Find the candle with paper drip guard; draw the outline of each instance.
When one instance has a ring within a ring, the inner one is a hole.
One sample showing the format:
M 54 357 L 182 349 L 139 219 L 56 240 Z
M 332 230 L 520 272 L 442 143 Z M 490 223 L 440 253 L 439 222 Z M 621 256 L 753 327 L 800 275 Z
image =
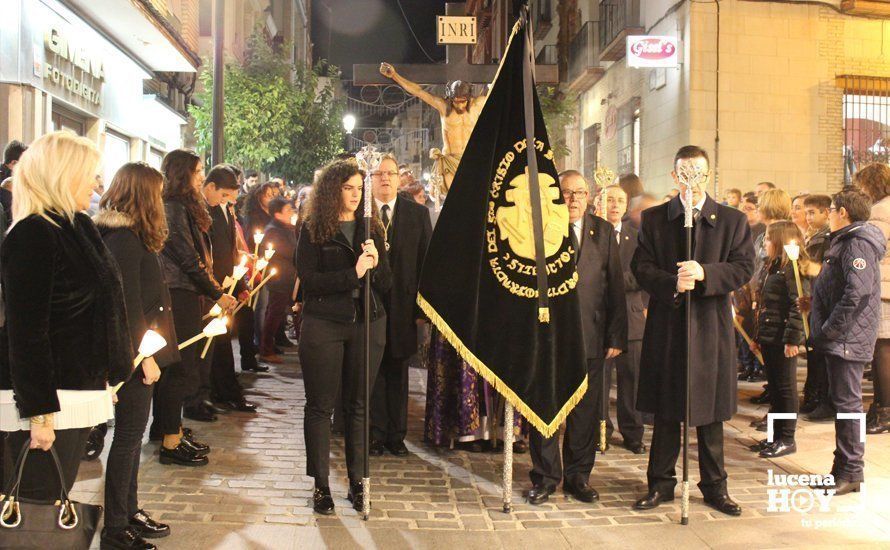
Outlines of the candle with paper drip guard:
M 167 342 L 165 338 L 153 330 L 147 330 L 140 343 L 138 350 L 138 354 L 133 361 L 133 365 L 134 369 L 138 367 L 142 361 L 158 352 L 166 346 Z M 121 382 L 113 387 L 112 392 L 116 394 L 125 382 Z
M 802 286 L 798 264 L 800 249 L 796 241 L 792 240 L 789 244 L 784 245 L 784 250 L 787 256 L 792 263 L 798 295 L 798 297 L 802 297 L 803 293 Z M 801 315 L 803 322 L 805 337 L 809 339 L 809 330 L 808 317 L 801 311 Z
M 254 251 L 254 257 L 258 257 L 259 248 L 260 244 L 266 235 L 260 231 L 256 231 L 254 235 L 255 248 Z
M 272 243 L 268 243 L 266 251 L 265 249 L 264 256 L 257 263 L 256 271 L 260 272 L 260 280 L 263 281 L 266 275 L 266 270 L 272 257 L 274 256 L 275 250 Z M 255 307 L 259 298 L 257 294 L 253 301 L 253 307 Z M 262 266 L 260 265 L 262 261 Z
M 228 317 L 219 317 L 211 320 L 204 328 L 201 333 L 179 344 L 178 349 L 182 350 L 206 337 L 210 337 L 219 336 L 227 332 Z
M 750 348 L 753 343 L 752 339 L 747 333 L 739 322 L 736 315 L 737 315 L 734 306 L 730 306 L 732 307 L 732 314 L 733 324 L 735 328 Z M 754 351 L 755 356 L 762 365 L 764 362 L 762 355 L 759 351 Z
M 277 274 L 277 270 L 273 268 L 269 271 L 269 275 L 262 280 L 250 293 L 247 301 L 241 304 L 234 310 L 232 314 L 237 314 L 238 311 L 248 303 L 269 280 Z
M 233 268 L 232 280 L 230 285 L 228 289 L 228 294 L 232 295 L 237 284 L 247 273 L 248 269 L 247 265 L 248 259 L 246 255 L 242 255 L 240 263 Z

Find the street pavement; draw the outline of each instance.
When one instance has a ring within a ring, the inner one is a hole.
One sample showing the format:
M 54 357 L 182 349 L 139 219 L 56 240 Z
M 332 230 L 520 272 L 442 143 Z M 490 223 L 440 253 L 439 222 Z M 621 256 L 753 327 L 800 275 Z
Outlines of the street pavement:
M 797 495 L 798 509 L 768 512 L 768 469 L 775 474 L 825 473 L 830 469 L 834 442 L 832 423 L 799 422 L 797 454 L 771 461 L 758 458 L 746 448 L 763 435 L 747 425 L 766 412 L 767 407 L 750 405 L 747 398 L 759 392 L 762 384 L 740 383 L 740 411 L 725 427 L 725 454 L 731 495 L 745 508 L 741 518 L 729 518 L 705 506 L 695 484 L 698 478 L 694 432 L 691 437 L 691 509 L 689 526 L 679 526 L 680 497 L 654 510 L 639 513 L 630 509 L 634 500 L 645 494 L 646 455 L 635 455 L 622 448 L 617 431 L 607 454 L 598 456 L 590 484 L 600 492 L 600 501 L 593 505 L 576 502 L 559 492 L 547 504 L 535 507 L 525 503 L 522 494 L 529 486 L 530 455 L 515 455 L 512 515 L 503 513 L 501 493 L 502 453 L 474 453 L 430 448 L 422 442 L 426 371 L 412 367 L 407 458 L 372 458 L 372 518 L 363 522 L 345 499 L 347 487 L 342 438 L 334 438 L 331 483 L 337 509 L 335 516 L 314 516 L 309 505 L 313 481 L 305 475 L 305 448 L 302 430 L 304 391 L 296 353 L 290 352 L 285 363 L 264 374 L 242 373 L 239 378 L 250 399 L 260 405 L 259 414 L 227 413 L 211 424 L 186 421 L 213 449 L 208 467 L 194 468 L 159 465 L 156 443 L 144 443 L 139 481 L 140 504 L 157 519 L 172 524 L 172 536 L 155 541 L 161 549 L 426 548 L 456 550 L 511 548 L 554 550 L 565 548 L 773 548 L 777 547 L 890 548 L 890 434 L 868 437 L 866 447 L 866 492 L 832 499 L 826 512 L 817 505 L 803 514 L 813 498 L 803 492 Z M 102 504 L 103 476 L 110 434 L 101 461 L 83 463 L 73 493 L 75 499 Z

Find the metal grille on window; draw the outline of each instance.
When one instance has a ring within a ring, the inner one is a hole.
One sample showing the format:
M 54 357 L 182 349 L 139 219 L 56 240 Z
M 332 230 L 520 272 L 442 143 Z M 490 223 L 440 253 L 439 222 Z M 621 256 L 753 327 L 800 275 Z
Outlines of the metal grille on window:
M 595 124 L 584 129 L 583 134 L 583 176 L 592 182 L 594 173 L 598 165 L 600 130 L 600 124 Z
M 856 171 L 873 162 L 889 163 L 890 159 L 890 78 L 848 75 L 837 77 L 837 85 L 843 88 L 843 113 L 844 145 L 842 153 L 844 168 L 844 184 L 850 184 Z

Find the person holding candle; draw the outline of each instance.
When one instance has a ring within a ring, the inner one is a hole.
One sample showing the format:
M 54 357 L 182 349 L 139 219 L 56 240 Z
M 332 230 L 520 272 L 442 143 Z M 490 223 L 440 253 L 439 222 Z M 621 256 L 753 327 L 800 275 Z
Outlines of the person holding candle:
M 241 223 L 246 235 L 251 240 L 248 244 L 252 249 L 255 243 L 252 241 L 253 237 L 256 233 L 262 233 L 272 218 L 269 212 L 269 203 L 275 196 L 276 190 L 274 184 L 268 182 L 254 188 L 247 196 L 241 211 Z
M 373 200 L 363 194 L 363 175 L 354 160 L 337 160 L 325 167 L 317 183 L 306 221 L 301 230 L 296 259 L 304 301 L 303 334 L 299 351 L 306 391 L 304 430 L 307 453 L 307 474 L 315 479 L 312 509 L 321 514 L 333 514 L 334 505 L 329 486 L 331 420 L 337 391 L 342 382 L 342 396 L 345 421 L 345 443 L 349 488 L 348 497 L 356 510 L 362 511 L 363 493 L 361 481 L 364 450 L 365 374 L 364 317 L 363 288 L 370 278 L 371 287 L 371 347 L 370 381 L 375 379 L 383 354 L 386 335 L 386 312 L 381 297 L 391 288 L 391 275 L 384 243 L 383 226 L 375 212 L 372 222 L 371 235 L 367 235 L 361 216 L 364 211 L 364 200 Z
M 231 165 L 217 165 L 210 170 L 205 180 L 202 192 L 212 219 L 209 235 L 212 249 L 214 279 L 221 283 L 234 276 L 236 267 L 244 264 L 243 272 L 246 268 L 247 256 L 239 253 L 236 246 L 237 238 L 236 221 L 230 207 L 236 200 L 239 187 L 238 178 Z M 210 344 L 213 348 L 208 381 L 211 401 L 228 409 L 243 412 L 256 412 L 256 405 L 247 401 L 236 376 L 234 356 L 232 346 L 232 335 L 227 333 L 213 339 Z M 241 276 L 228 293 L 238 297 L 240 303 L 247 300 L 248 289 L 245 277 Z
M 292 203 L 283 197 L 276 197 L 269 204 L 269 212 L 272 216 L 271 222 L 266 226 L 261 250 L 275 252 L 268 261 L 267 274 L 272 268 L 276 269 L 276 276 L 266 284 L 267 303 L 260 348 L 260 360 L 269 363 L 283 363 L 282 358 L 276 353 L 275 339 L 293 303 L 291 296 L 296 278 L 295 262 L 297 239 L 291 219 L 295 212 Z
M 200 157 L 193 152 L 179 149 L 168 153 L 161 164 L 165 181 L 164 199 L 169 235 L 161 254 L 164 277 L 170 290 L 176 334 L 187 336 L 200 333 L 205 325 L 201 318 L 208 308 L 204 305 L 207 300 L 215 301 L 224 311 L 232 310 L 237 303 L 236 299 L 226 294 L 213 277 L 212 260 L 207 232 L 212 222 L 201 193 L 204 180 L 204 167 Z M 154 415 L 157 429 L 163 436 L 160 452 L 160 463 L 193 466 L 207 465 L 209 447 L 183 435 L 182 422 L 182 411 L 185 398 L 198 390 L 201 347 L 192 346 L 181 352 L 182 361 L 169 367 L 158 384 Z
M 807 196 L 804 202 L 806 219 L 810 229 L 810 234 L 806 242 L 806 250 L 810 260 L 810 277 L 815 278 L 821 268 L 824 256 L 830 244 L 829 236 L 828 215 L 831 202 L 831 197 L 827 195 L 815 194 Z M 807 374 L 803 390 L 803 397 L 799 409 L 800 413 L 807 414 L 814 413 L 817 417 L 826 415 L 833 416 L 834 411 L 830 406 L 825 358 L 819 351 L 807 349 Z
M 794 269 L 808 269 L 807 252 L 798 245 L 804 241 L 804 235 L 792 221 L 777 221 L 767 227 L 764 240 L 767 257 L 760 284 L 761 292 L 756 313 L 756 330 L 751 348 L 753 352 L 760 352 L 764 359 L 771 400 L 770 413 L 798 413 L 798 401 L 796 371 L 799 348 L 805 341 L 803 318 L 796 302 L 800 295 Z M 774 441 L 763 440 L 750 448 L 764 458 L 776 458 L 796 452 L 795 432 L 796 420 L 774 420 Z M 798 248 L 800 257 L 789 254 L 786 245 Z M 809 280 L 804 278 L 802 282 L 802 291 L 808 293 Z M 799 266 L 792 265 L 795 260 Z
M 890 433 L 890 252 L 881 259 L 881 320 L 872 368 L 874 389 L 874 399 L 868 415 L 867 430 L 869 434 Z M 874 163 L 863 168 L 854 176 L 854 184 L 873 201 L 869 222 L 880 229 L 886 238 L 890 240 L 890 166 L 883 163 Z
M 103 196 L 95 220 L 104 241 L 114 257 L 121 271 L 130 337 L 134 349 L 138 349 L 145 334 L 150 329 L 161 335 L 168 344 L 157 353 L 143 359 L 117 393 L 118 402 L 115 408 L 115 428 L 106 468 L 105 501 L 105 518 L 102 543 L 114 547 L 146 547 L 142 538 L 157 538 L 169 535 L 170 527 L 155 521 L 138 506 L 137 482 L 143 434 L 147 424 L 152 401 L 153 385 L 162 375 L 162 369 L 180 360 L 171 307 L 171 300 L 161 272 L 159 255 L 168 233 L 162 197 L 163 175 L 144 162 L 127 163 L 117 171 L 108 190 Z
M 829 214 L 831 244 L 820 272 L 814 282 L 811 300 L 802 299 L 799 305 L 804 310 L 812 309 L 812 331 L 809 344 L 826 356 L 830 398 L 838 413 L 862 414 L 862 381 L 865 365 L 873 359 L 881 321 L 881 280 L 880 263 L 886 252 L 887 239 L 877 227 L 868 223 L 871 205 L 868 196 L 858 191 L 843 191 L 833 196 Z M 836 496 L 859 491 L 864 477 L 864 443 L 860 436 L 860 421 L 848 418 L 835 418 L 836 447 L 831 472 L 834 482 L 812 487 L 821 490 L 834 490 Z
M 74 484 L 90 428 L 114 417 L 111 393 L 106 388 L 130 378 L 133 359 L 136 355 L 127 332 L 127 319 L 119 269 L 91 219 L 81 212 L 88 207 L 102 156 L 92 141 L 61 130 L 39 137 L 20 158 L 13 179 L 13 222 L 0 251 L 0 276 L 5 314 L 0 344 L 0 429 L 6 433 L 6 479 L 13 475 L 11 458 L 16 456 L 28 440 L 32 450 L 24 466 L 20 489 L 20 497 L 51 502 L 58 498 L 63 484 L 69 492 Z M 53 447 L 61 464 L 62 481 L 48 451 Z

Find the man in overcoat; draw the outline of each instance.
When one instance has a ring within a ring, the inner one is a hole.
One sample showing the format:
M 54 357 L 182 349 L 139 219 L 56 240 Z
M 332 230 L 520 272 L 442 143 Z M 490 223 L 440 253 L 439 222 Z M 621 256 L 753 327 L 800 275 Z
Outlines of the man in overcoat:
M 632 262 L 632 270 L 641 287 L 651 296 L 643 340 L 637 410 L 654 414 L 654 430 L 647 473 L 648 495 L 635 503 L 634 509 L 646 510 L 673 499 L 676 482 L 676 464 L 681 444 L 681 425 L 685 417 L 686 384 L 685 379 L 687 346 L 685 292 L 692 292 L 692 319 L 690 395 L 690 427 L 696 427 L 700 476 L 699 487 L 708 505 L 728 515 L 739 515 L 742 509 L 729 497 L 723 451 L 723 422 L 730 419 L 737 410 L 736 349 L 729 294 L 749 281 L 753 273 L 754 251 L 749 227 L 743 213 L 717 203 L 705 193 L 710 171 L 707 153 L 697 146 L 684 146 L 675 157 L 673 177 L 680 191 L 678 196 L 643 213 L 638 246 Z M 685 165 L 709 174 L 707 180 L 693 189 L 694 223 L 692 260 L 686 259 L 686 231 L 684 227 L 684 204 L 685 186 L 676 172 Z

